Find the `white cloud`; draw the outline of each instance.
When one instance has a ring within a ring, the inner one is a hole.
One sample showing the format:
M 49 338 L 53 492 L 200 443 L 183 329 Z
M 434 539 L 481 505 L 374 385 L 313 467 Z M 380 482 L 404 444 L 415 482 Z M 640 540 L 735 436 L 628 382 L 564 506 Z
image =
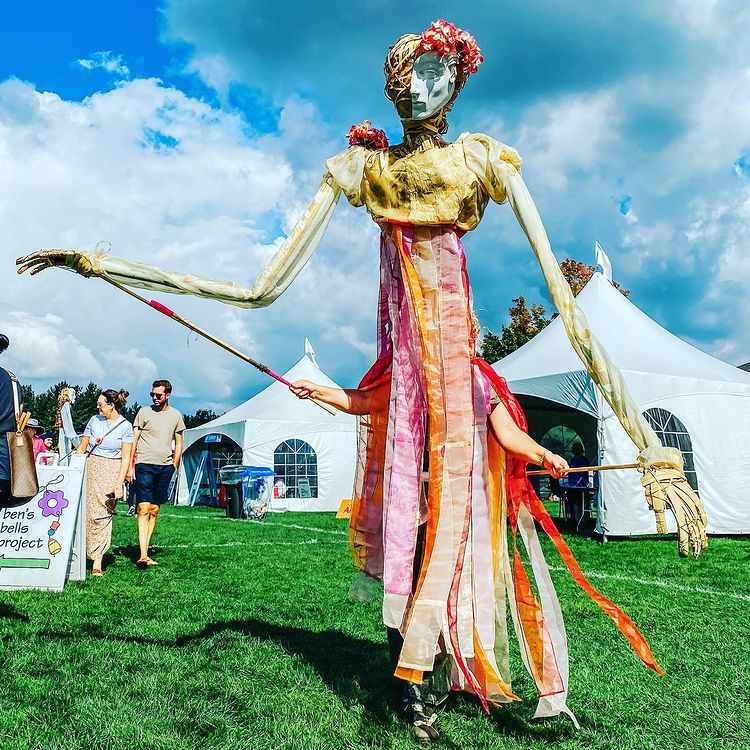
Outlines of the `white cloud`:
M 308 203 L 324 170 L 323 160 L 308 160 L 293 178 L 288 153 L 298 154 L 320 121 L 316 108 L 293 102 L 294 120 L 276 136 L 252 137 L 240 115 L 216 109 L 156 80 L 135 79 L 76 103 L 13 79 L 0 84 L 0 158 L 4 166 L 0 181 L 0 261 L 10 269 L 14 258 L 45 246 L 92 249 L 100 239 L 110 242 L 112 255 L 248 285 L 280 242 L 279 227 L 286 233 Z M 263 382 L 250 367 L 96 279 L 87 280 L 54 268 L 35 277 L 0 274 L 0 293 L 6 308 L 31 317 L 39 310 L 55 310 L 57 317 L 50 335 L 27 338 L 23 326 L 12 329 L 20 376 L 97 382 L 126 388 L 142 402 L 155 373 L 174 382 L 176 399 L 193 399 L 189 411 L 209 401 L 230 407 L 249 382 Z M 377 265 L 376 228 L 363 211 L 355 213 L 343 202 L 317 255 L 288 292 L 268 310 L 239 310 L 212 301 L 145 292 L 280 372 L 300 358 L 305 335 L 311 338 L 324 368 L 359 373 L 366 369 L 373 339 Z M 369 262 L 371 274 L 359 272 Z M 345 332 L 336 333 L 343 320 Z
M 102 355 L 103 362 L 108 376 L 119 387 L 120 382 L 128 382 L 147 383 L 157 378 L 157 366 L 151 358 L 140 353 L 138 349 L 132 347 L 126 350 L 112 347 L 104 351 Z M 104 387 L 115 387 L 112 385 L 100 384 Z
M 54 313 L 36 314 L 32 311 L 46 306 L 43 298 L 33 298 L 28 301 L 32 308 L 27 311 L 18 310 L 3 314 L 2 322 L 3 332 L 9 337 L 11 344 L 6 353 L 5 365 L 23 379 L 33 378 L 58 380 L 63 379 L 72 379 L 76 382 L 103 378 L 106 372 L 90 348 L 67 330 L 62 317 Z
M 215 90 L 223 104 L 227 105 L 230 84 L 236 79 L 236 75 L 232 67 L 224 56 L 219 54 L 193 56 L 185 67 L 185 72 L 197 74 L 205 84 Z
M 618 141 L 617 120 L 612 92 L 607 90 L 583 96 L 576 95 L 530 107 L 526 112 L 521 126 L 518 131 L 516 145 L 526 159 L 542 169 L 545 182 L 549 189 L 560 191 L 567 189 L 572 175 L 599 169 L 603 156 Z
M 121 78 L 128 78 L 130 73 L 128 66 L 124 63 L 121 55 L 116 55 L 110 51 L 99 51 L 91 54 L 90 58 L 77 59 L 78 65 L 88 70 L 101 69 L 105 71 Z

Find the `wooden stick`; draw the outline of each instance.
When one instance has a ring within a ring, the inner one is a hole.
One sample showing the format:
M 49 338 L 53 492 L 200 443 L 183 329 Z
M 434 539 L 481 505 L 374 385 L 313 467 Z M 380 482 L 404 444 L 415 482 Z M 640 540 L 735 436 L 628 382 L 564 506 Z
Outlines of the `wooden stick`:
M 559 472 L 564 475 L 569 473 L 573 473 L 593 471 L 600 471 L 622 469 L 640 468 L 640 464 L 636 463 L 629 464 L 604 465 L 596 466 L 572 467 L 564 469 Z M 540 470 L 527 471 L 527 476 L 546 475 L 551 473 L 549 469 Z
M 290 386 L 290 382 L 264 364 L 246 355 L 227 343 L 209 333 L 195 324 L 176 313 L 164 305 L 154 300 L 149 300 L 117 282 L 103 275 L 103 279 L 120 290 L 188 328 L 203 337 L 285 385 Z M 312 398 L 308 399 L 330 414 L 335 416 L 336 412 L 326 404 Z

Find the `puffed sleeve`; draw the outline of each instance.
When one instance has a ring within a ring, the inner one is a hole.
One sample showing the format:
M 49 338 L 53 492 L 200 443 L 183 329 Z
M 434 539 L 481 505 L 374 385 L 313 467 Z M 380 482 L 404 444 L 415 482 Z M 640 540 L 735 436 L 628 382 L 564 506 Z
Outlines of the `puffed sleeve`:
M 362 182 L 366 158 L 366 149 L 361 146 L 353 146 L 327 160 L 326 166 L 336 183 L 345 194 L 350 204 L 356 207 L 361 207 L 364 203 L 362 196 Z
M 505 178 L 508 171 L 520 173 L 522 159 L 515 149 L 483 134 L 471 134 L 461 137 L 467 166 L 475 173 L 487 195 L 498 204 L 504 203 L 507 199 L 507 195 Z

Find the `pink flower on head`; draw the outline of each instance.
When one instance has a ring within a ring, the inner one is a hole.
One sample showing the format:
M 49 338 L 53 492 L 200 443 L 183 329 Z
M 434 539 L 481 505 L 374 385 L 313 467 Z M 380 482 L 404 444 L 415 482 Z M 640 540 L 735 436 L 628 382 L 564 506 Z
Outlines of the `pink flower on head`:
M 467 31 L 461 29 L 443 19 L 439 19 L 431 24 L 430 28 L 423 32 L 420 47 L 420 52 L 434 51 L 442 56 L 454 53 L 458 55 L 460 66 L 465 75 L 476 73 L 483 60 L 480 50 L 474 37 Z
M 352 125 L 347 135 L 350 146 L 362 146 L 369 149 L 375 150 L 379 150 L 387 148 L 389 144 L 384 131 L 371 127 L 371 121 L 366 120 L 356 125 Z

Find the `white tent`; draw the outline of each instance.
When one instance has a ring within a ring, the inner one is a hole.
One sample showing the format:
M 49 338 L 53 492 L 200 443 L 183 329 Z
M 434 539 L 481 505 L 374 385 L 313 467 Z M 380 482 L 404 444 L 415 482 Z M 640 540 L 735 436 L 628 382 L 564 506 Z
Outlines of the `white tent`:
M 224 443 L 236 446 L 237 463 L 274 469 L 283 477 L 288 489 L 285 500 L 275 504 L 292 510 L 321 511 L 338 509 L 342 499 L 352 497 L 356 454 L 357 417 L 338 412 L 333 416 L 309 401 L 300 401 L 281 383 L 275 382 L 247 401 L 218 418 L 197 428 L 186 430 L 184 434 L 184 457 L 178 502 L 187 503 L 190 482 L 197 463 L 197 455 L 207 447 L 205 436 L 220 436 Z M 290 382 L 304 378 L 323 385 L 337 386 L 318 366 L 312 348 L 306 340 L 305 355 L 283 376 Z M 294 479 L 303 475 L 311 489 L 311 497 L 303 497 Z
M 688 478 L 696 485 L 707 511 L 709 533 L 750 534 L 750 463 L 743 459 L 750 445 L 750 374 L 704 353 L 659 326 L 613 287 L 605 276 L 597 272 L 576 298 L 594 332 L 622 372 L 633 397 L 664 443 L 680 448 L 685 458 Z M 582 440 L 587 456 L 604 464 L 634 463 L 639 453 L 595 387 L 569 342 L 560 319 L 556 318 L 532 340 L 493 366 L 507 381 L 512 392 L 516 394 L 527 412 L 531 436 L 539 441 L 547 430 L 557 425 L 573 428 Z M 614 536 L 655 533 L 654 517 L 647 507 L 636 470 L 600 472 L 600 532 Z

